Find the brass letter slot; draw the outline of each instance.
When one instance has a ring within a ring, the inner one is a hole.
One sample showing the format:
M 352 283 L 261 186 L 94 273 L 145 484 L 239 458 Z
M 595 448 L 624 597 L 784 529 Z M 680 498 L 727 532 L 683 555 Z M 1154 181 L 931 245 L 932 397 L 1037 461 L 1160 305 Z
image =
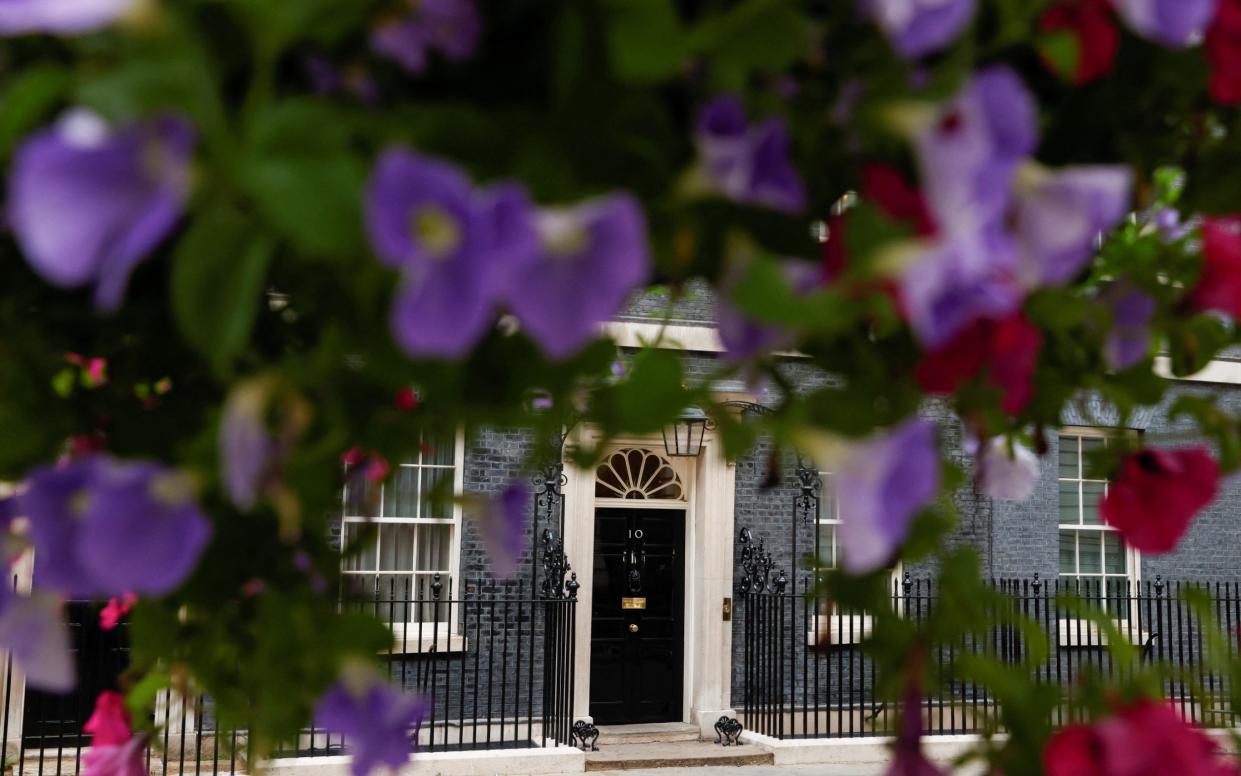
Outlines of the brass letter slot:
M 644 610 L 646 607 L 646 597 L 621 597 L 621 608 L 624 610 Z

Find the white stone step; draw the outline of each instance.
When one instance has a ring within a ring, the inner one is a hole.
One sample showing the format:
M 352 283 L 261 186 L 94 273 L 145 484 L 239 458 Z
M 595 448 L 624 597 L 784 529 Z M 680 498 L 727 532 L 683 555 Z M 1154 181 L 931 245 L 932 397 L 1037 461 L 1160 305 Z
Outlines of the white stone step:
M 609 771 L 666 768 L 755 765 L 773 764 L 774 759 L 772 754 L 753 745 L 722 746 L 702 740 L 664 743 L 624 744 L 601 747 L 599 752 L 587 752 L 585 767 L 586 771 Z
M 696 741 L 700 739 L 700 732 L 697 726 L 681 722 L 668 722 L 625 725 L 607 725 L 598 727 L 600 735 L 598 741 L 598 746 L 655 743 L 666 743 Z

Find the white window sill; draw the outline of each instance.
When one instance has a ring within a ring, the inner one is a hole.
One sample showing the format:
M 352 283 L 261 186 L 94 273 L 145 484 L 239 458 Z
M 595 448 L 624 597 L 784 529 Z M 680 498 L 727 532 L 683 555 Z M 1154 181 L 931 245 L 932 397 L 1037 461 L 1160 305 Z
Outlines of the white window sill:
M 827 647 L 859 644 L 869 637 L 873 628 L 873 618 L 869 615 L 817 615 L 812 618 L 811 628 L 807 633 L 807 647 Z
M 1066 648 L 1103 648 L 1108 646 L 1107 636 L 1093 621 L 1078 619 L 1062 619 L 1057 621 L 1058 646 Z M 1112 620 L 1111 623 L 1130 644 L 1140 648 L 1145 646 L 1150 640 L 1150 632 L 1134 627 L 1128 620 Z
M 408 625 L 397 624 L 392 626 L 393 636 L 392 654 L 411 655 L 437 653 L 435 654 L 460 653 L 468 651 L 468 640 L 462 636 L 441 631 L 437 633 L 424 627 L 420 638 L 417 624 Z

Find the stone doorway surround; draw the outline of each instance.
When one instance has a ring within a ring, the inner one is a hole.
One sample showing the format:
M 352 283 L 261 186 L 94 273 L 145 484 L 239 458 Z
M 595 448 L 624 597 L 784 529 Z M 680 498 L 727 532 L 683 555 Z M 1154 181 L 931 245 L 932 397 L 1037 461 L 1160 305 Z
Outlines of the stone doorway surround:
M 733 583 L 735 464 L 725 458 L 721 440 L 709 429 L 704 437 L 702 453 L 696 458 L 668 458 L 681 478 L 686 492 L 680 502 L 653 501 L 650 506 L 666 508 L 678 503 L 685 508 L 685 619 L 682 721 L 696 725 L 704 736 L 714 736 L 714 723 L 723 715 L 736 716 L 731 706 L 731 665 L 732 623 L 724 620 L 724 600 L 732 596 Z M 566 552 L 581 581 L 593 574 L 595 506 L 610 502 L 596 499 L 596 468 L 581 469 L 566 461 L 564 541 Z M 574 718 L 590 720 L 589 699 L 591 585 L 583 583 L 579 596 L 575 642 Z M 611 441 L 607 452 L 622 448 L 640 448 L 665 456 L 661 435 L 624 437 Z M 600 435 L 596 429 L 588 426 L 576 428 L 565 443 L 568 448 L 597 445 Z M 642 500 L 623 501 L 625 506 L 641 508 Z

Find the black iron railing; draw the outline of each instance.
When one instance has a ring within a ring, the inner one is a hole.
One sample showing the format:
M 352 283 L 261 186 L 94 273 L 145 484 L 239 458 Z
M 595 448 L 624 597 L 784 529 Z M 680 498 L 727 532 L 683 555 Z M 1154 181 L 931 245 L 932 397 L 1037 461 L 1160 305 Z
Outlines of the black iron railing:
M 984 687 L 962 679 L 951 669 L 964 654 L 986 655 L 1014 665 L 1026 662 L 1035 682 L 1060 688 L 1062 702 L 1052 710 L 1052 724 L 1063 725 L 1078 719 L 1080 679 L 1089 674 L 1116 679 L 1142 666 L 1165 665 L 1164 696 L 1186 721 L 1209 728 L 1232 728 L 1239 722 L 1228 701 L 1229 678 L 1207 659 L 1210 643 L 1222 645 L 1229 655 L 1236 655 L 1241 614 L 1241 584 L 1148 581 L 1109 583 L 1081 580 L 1034 580 L 996 580 L 995 585 L 1006 594 L 991 628 L 955 643 L 935 645 L 930 656 L 944 682 L 935 694 L 927 695 L 923 712 L 925 730 L 932 734 L 966 734 L 999 729 L 997 703 Z M 889 733 L 895 721 L 895 706 L 877 692 L 875 667 L 860 646 L 874 624 L 869 614 L 842 610 L 803 581 L 760 592 L 743 593 L 737 613 L 744 655 L 734 674 L 745 728 L 780 739 L 873 736 Z M 893 583 L 891 610 L 916 622 L 925 621 L 942 602 L 932 579 L 907 579 Z M 1049 642 L 1046 658 L 1036 662 L 1015 615 L 1038 624 Z M 1131 646 L 1120 659 L 1108 644 L 1109 629 Z M 1102 627 L 1084 615 L 1082 606 L 1101 613 L 1110 626 Z
M 436 580 L 424 597 L 413 597 L 412 581 L 388 580 L 365 600 L 353 600 L 346 606 L 372 611 L 390 623 L 394 638 L 385 662 L 392 681 L 427 700 L 427 715 L 410 733 L 411 751 L 450 751 L 547 747 L 570 742 L 577 584 L 568 585 L 555 597 L 531 596 L 528 587 L 467 584 L 455 598 Z M 63 776 L 80 773 L 88 741 L 80 728 L 92 709 L 96 692 L 112 686 L 127 661 L 124 625 L 101 636 L 97 627 L 98 605 L 76 605 L 71 610 L 79 666 L 97 664 L 101 669 L 85 676 L 79 691 L 61 696 L 25 691 L 10 661 L 0 683 L 6 701 L 0 715 L 5 744 L 2 775 Z M 240 774 L 253 772 L 246 731 L 218 729 L 211 698 L 169 695 L 159 698 L 154 714 L 158 731 L 146 755 L 150 774 Z M 311 726 L 274 757 L 317 757 L 348 754 L 348 746 L 339 736 Z

